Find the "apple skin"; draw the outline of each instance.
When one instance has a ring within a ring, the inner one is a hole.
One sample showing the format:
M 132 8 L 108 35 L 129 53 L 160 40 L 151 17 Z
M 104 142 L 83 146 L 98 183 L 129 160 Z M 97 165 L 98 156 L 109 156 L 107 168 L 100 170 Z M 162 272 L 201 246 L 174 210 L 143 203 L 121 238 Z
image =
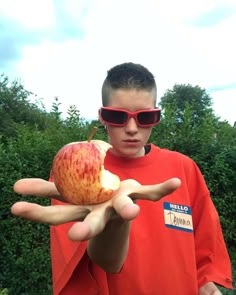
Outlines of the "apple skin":
M 59 192 L 67 202 L 79 205 L 86 205 L 102 203 L 112 198 L 115 191 L 120 187 L 120 180 L 118 176 L 109 172 L 104 169 L 104 161 L 107 150 L 112 146 L 102 140 L 90 140 L 92 141 L 76 142 L 70 143 L 62 147 L 58 152 L 54 158 L 52 166 L 52 177 L 56 187 Z

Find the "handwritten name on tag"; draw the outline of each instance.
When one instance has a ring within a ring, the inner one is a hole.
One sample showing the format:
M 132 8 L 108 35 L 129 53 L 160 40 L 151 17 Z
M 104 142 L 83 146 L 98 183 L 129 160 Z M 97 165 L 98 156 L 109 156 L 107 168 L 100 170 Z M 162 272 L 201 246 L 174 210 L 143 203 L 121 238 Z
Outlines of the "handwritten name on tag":
M 189 232 L 193 232 L 192 214 L 190 206 L 183 205 L 170 203 L 169 202 L 165 202 L 163 203 L 164 207 L 164 218 L 166 227 L 174 229 L 181 230 Z

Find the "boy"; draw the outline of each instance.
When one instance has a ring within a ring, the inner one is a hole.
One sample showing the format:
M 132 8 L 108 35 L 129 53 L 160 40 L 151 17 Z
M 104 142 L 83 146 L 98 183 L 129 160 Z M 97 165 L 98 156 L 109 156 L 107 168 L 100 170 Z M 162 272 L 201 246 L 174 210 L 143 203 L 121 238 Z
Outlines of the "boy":
M 230 262 L 223 238 L 218 216 L 203 178 L 196 164 L 189 158 L 179 153 L 161 149 L 148 142 L 152 129 L 160 121 L 160 110 L 156 108 L 156 83 L 153 75 L 142 64 L 124 63 L 109 70 L 102 87 L 102 107 L 99 111 L 99 118 L 106 128 L 112 149 L 108 151 L 105 160 L 105 168 L 119 176 L 122 181 L 120 189 L 112 199 L 102 204 L 91 206 L 78 206 L 66 204 L 57 191 L 53 183 L 38 179 L 24 179 L 17 182 L 13 188 L 19 193 L 52 198 L 52 206 L 48 207 L 22 202 L 16 203 L 12 208 L 13 214 L 35 221 L 51 224 L 51 247 L 54 294 L 66 295 L 83 294 L 140 295 L 144 294 L 153 295 L 161 294 L 194 295 L 221 294 L 216 284 L 232 289 Z M 141 185 L 154 185 L 155 193 L 143 193 Z

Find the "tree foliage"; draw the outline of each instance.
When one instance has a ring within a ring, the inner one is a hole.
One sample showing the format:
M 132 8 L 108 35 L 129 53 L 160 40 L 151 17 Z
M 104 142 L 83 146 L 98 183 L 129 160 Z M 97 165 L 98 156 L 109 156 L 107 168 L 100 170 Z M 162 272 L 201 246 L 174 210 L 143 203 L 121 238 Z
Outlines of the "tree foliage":
M 176 111 L 175 117 L 177 122 L 181 122 L 184 118 L 184 114 L 188 105 L 190 105 L 192 110 L 191 117 L 191 126 L 195 125 L 209 109 L 212 113 L 211 105 L 212 107 L 212 101 L 210 96 L 206 92 L 206 91 L 198 86 L 193 87 L 192 85 L 186 84 L 188 85 L 182 84 L 175 84 L 172 90 L 167 90 L 163 97 L 162 96 L 160 105 L 162 109 L 172 105 Z
M 88 122 L 83 118 L 76 106 L 71 106 L 68 110 L 66 118 L 63 118 L 59 99 L 55 98 L 50 112 L 46 112 L 43 104 L 31 103 L 30 98 L 31 93 L 24 89 L 23 85 L 16 81 L 9 83 L 8 78 L 2 75 L 0 80 L 0 192 L 2 200 L 0 207 L 0 246 L 1 250 L 0 261 L 1 268 L 0 275 L 0 291 L 4 288 L 4 294 L 25 295 L 33 295 L 38 294 L 47 295 L 51 294 L 51 273 L 49 235 L 49 226 L 19 219 L 11 215 L 10 210 L 11 205 L 20 200 L 36 201 L 33 197 L 19 196 L 14 193 L 12 187 L 16 180 L 25 177 L 37 177 L 48 179 L 53 158 L 58 150 L 65 144 L 69 142 L 86 140 L 95 124 L 98 128 L 95 137 L 107 141 L 106 131 L 98 120 Z M 161 123 L 155 127 L 150 140 L 157 145 L 181 152 L 193 158 L 202 170 L 219 213 L 226 242 L 232 256 L 236 260 L 234 254 L 236 247 L 235 219 L 236 213 L 235 179 L 236 163 L 236 129 L 225 122 L 220 121 L 214 114 L 210 96 L 198 86 L 184 85 L 175 85 L 172 90 L 168 90 L 161 99 L 162 117 Z M 48 206 L 50 200 L 37 198 L 37 203 Z
M 10 83 L 7 77 L 1 74 L 0 79 L 0 133 L 4 138 L 16 136 L 16 126 L 19 124 L 25 124 L 28 126 L 33 126 L 37 125 L 39 129 L 43 130 L 46 128 L 45 113 L 42 109 L 40 110 L 38 106 L 29 102 L 29 98 L 32 93 L 24 89 L 23 85 L 19 81 L 14 81 Z

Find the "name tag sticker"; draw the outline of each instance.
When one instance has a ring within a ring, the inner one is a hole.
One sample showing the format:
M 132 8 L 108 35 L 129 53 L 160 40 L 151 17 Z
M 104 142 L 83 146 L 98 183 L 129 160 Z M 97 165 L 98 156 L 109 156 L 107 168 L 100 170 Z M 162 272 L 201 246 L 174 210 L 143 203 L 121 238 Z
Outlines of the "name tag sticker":
M 164 218 L 166 227 L 170 228 L 189 232 L 193 232 L 192 214 L 191 207 L 189 206 L 177 204 L 169 203 L 170 202 L 165 202 L 163 203 L 164 207 Z

